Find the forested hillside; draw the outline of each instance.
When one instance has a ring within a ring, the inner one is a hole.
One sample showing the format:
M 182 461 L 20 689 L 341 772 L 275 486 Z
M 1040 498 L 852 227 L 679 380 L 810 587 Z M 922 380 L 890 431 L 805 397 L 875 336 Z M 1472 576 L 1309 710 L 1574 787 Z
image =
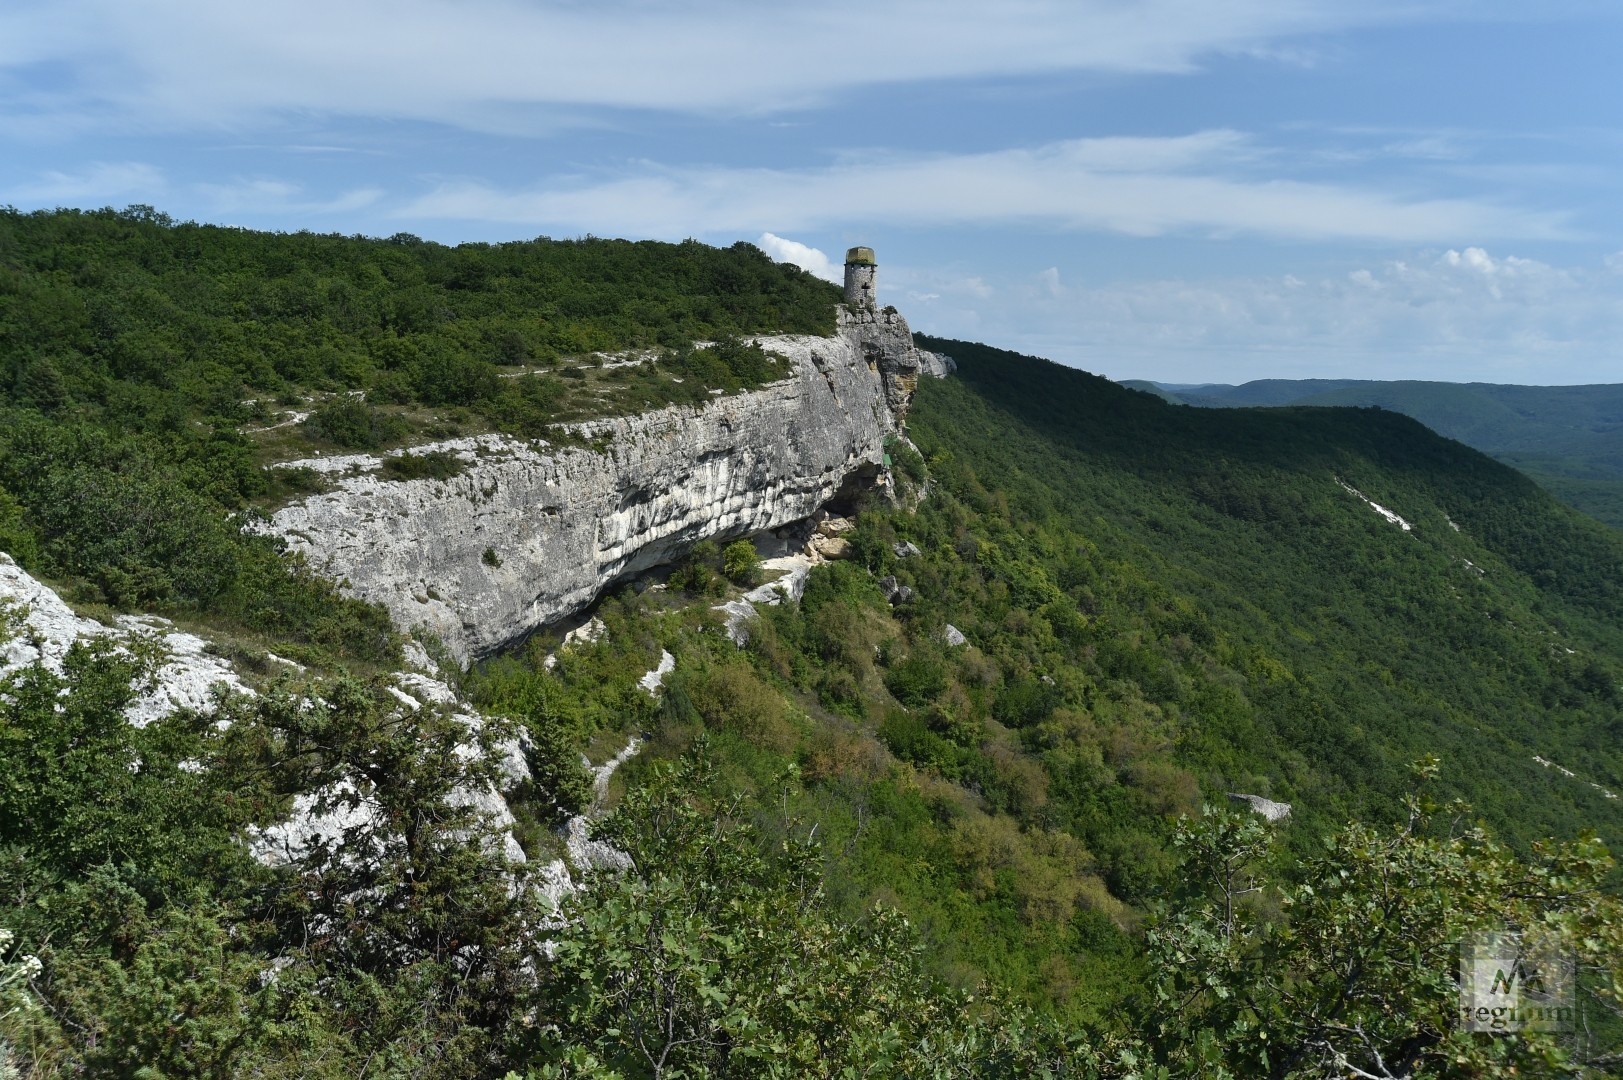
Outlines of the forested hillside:
M 572 294 L 547 274 L 592 281 L 607 342 L 699 365 L 686 336 L 816 330 L 828 321 L 829 289 L 746 248 L 553 242 L 453 250 L 414 242 L 260 236 L 116 213 L 3 217 L 5 426 L 0 436 L 0 547 L 89 610 L 160 608 L 216 635 L 227 655 L 258 666 L 258 691 L 137 728 L 120 711 L 159 663 L 150 651 L 81 644 L 55 670 L 31 663 L 0 678 L 0 931 L 0 1040 L 27 1075 L 339 1077 L 1237 1077 L 1615 1075 L 1622 1046 L 1623 922 L 1612 845 L 1623 827 L 1623 539 L 1504 466 L 1395 413 L 1349 409 L 1184 409 L 1072 369 L 973 343 L 922 339 L 959 363 L 956 377 L 924 380 L 891 459 L 897 497 L 835 508 L 854 517 L 845 555 L 812 568 L 799 602 L 760 607 L 737 646 L 716 607 L 762 580 L 750 543 L 700 544 L 675 565 L 601 600 L 597 636 L 548 633 L 457 674 L 456 706 L 401 708 L 401 639 L 383 617 L 239 526 L 270 483 L 255 418 L 225 408 L 260 393 L 406 395 L 363 418 L 444 424 L 449 406 L 419 395 L 432 354 L 494 364 L 473 325 L 552 333 L 529 309 Z M 1583 1023 L 1574 1031 L 1509 1037 L 1458 1030 L 1457 942 L 1474 931 L 1546 926 L 1578 962 Z M 615 775 L 591 832 L 622 857 L 551 907 L 542 871 L 597 799 L 585 766 L 622 755 L 635 737 L 641 750 Z M 253 843 L 312 793 L 363 815 L 334 838 L 280 862 L 255 859 Z M 519 735 L 529 779 L 509 793 L 527 863 L 508 863 L 493 823 L 459 793 L 497 782 L 496 743 Z M 315 279 L 309 314 L 255 315 L 253 294 Z M 759 354 L 736 342 L 721 391 L 767 377 Z M 445 316 L 400 332 L 377 321 L 411 295 Z M 357 366 L 288 371 L 320 337 Z M 318 299 L 373 280 L 354 324 Z M 221 351 L 221 335 L 285 334 L 299 345 Z M 1229 793 L 1291 803 L 1290 817 L 1267 823 Z M 500 392 L 467 405 L 466 424 L 501 424 Z M 421 350 L 401 366 L 361 360 L 401 340 Z M 123 365 L 156 334 L 170 361 Z M 0 610 L 0 644 L 21 633 L 19 612 Z M 456 710 L 483 716 L 472 741 Z M 36 325 L 60 308 L 59 335 Z
M 1615 384 L 1564 386 L 1522 386 L 1479 383 L 1461 384 L 1416 381 L 1320 380 L 1260 380 L 1238 386 L 1216 385 L 1161 391 L 1151 383 L 1127 383 L 1188 404 L 1210 407 L 1273 405 L 1375 406 L 1411 416 L 1449 438 L 1457 439 L 1523 471 L 1564 501 L 1615 527 L 1623 528 L 1623 386 Z
M 1366 793 L 1391 788 L 1376 779 L 1384 769 L 1425 748 L 1450 758 L 1465 790 L 1518 791 L 1500 810 L 1502 826 L 1544 813 L 1544 830 L 1574 809 L 1548 779 L 1530 757 L 1581 756 L 1592 777 L 1616 787 L 1619 658 L 1623 641 L 1623 546 L 1616 534 L 1568 510 L 1516 472 L 1393 413 L 1323 408 L 1218 411 L 1179 409 L 1098 379 L 965 343 L 933 342 L 962 360 L 959 379 L 924 398 L 915 420 L 926 448 L 938 427 L 955 457 L 976 445 L 975 477 L 992 476 L 1019 521 L 1053 521 L 1097 547 L 1109 543 L 1137 572 L 1186 599 L 1235 638 L 1285 663 L 1301 692 L 1259 744 L 1311 749 Z M 1383 518 L 1342 482 L 1411 523 L 1408 530 Z M 1599 826 L 1609 801 L 1599 797 L 1581 817 Z M 939 413 L 931 405 L 940 395 L 964 395 Z M 1540 787 L 1562 810 L 1540 811 Z M 1481 809 L 1492 811 L 1493 797 L 1474 796 Z

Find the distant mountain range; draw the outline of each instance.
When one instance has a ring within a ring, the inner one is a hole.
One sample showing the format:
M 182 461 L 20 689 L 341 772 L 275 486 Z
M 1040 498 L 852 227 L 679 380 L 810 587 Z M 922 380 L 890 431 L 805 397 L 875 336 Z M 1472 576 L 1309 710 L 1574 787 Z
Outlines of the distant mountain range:
M 1614 527 L 1623 528 L 1623 383 L 1570 386 L 1529 386 L 1480 383 L 1461 384 L 1423 381 L 1297 380 L 1270 379 L 1241 384 L 1166 384 L 1130 379 L 1122 384 L 1170 401 L 1200 407 L 1346 406 L 1377 407 L 1409 415 L 1444 435 L 1474 447 L 1526 473 L 1565 502 Z

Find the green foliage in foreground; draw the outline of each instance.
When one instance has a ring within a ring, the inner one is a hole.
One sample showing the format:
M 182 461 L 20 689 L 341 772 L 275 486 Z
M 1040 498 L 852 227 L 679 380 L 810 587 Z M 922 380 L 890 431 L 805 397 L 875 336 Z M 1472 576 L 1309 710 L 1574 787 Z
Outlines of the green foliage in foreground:
M 820 852 L 802 824 L 782 819 L 772 824 L 781 841 L 768 848 L 740 799 L 717 802 L 703 747 L 674 767 L 659 768 L 598 831 L 630 857 L 629 872 L 602 876 L 563 908 L 570 927 L 561 935 L 548 989 L 558 1019 L 542 1034 L 541 1049 L 553 1061 L 530 1076 L 1022 1076 L 1076 1074 L 1092 1055 L 1022 1008 L 948 991 L 930 977 L 917 936 L 899 914 L 881 907 L 852 922 L 833 917 L 821 891 Z
M 702 740 L 677 765 L 656 767 L 596 833 L 628 854 L 628 868 L 602 875 L 555 913 L 533 902 L 525 869 L 504 863 L 489 826 L 456 790 L 491 782 L 492 772 L 456 749 L 470 732 L 433 710 L 400 711 L 380 684 L 338 683 L 307 704 L 282 694 L 225 704 L 219 718 L 184 716 L 134 729 L 117 713 L 151 661 L 80 647 L 60 678 L 30 667 L 0 683 L 0 738 L 16 748 L 62 724 L 68 750 L 11 756 L 0 871 L 0 922 L 39 966 L 0 955 L 6 995 L 0 1037 L 26 1075 L 684 1077 L 1320 1077 L 1386 1063 L 1408 1076 L 1583 1075 L 1589 1044 L 1541 1036 L 1467 1035 L 1449 1030 L 1448 943 L 1474 927 L 1537 923 L 1577 952 L 1592 1017 L 1617 1007 L 1623 937 L 1616 898 L 1595 889 L 1611 861 L 1592 839 L 1518 860 L 1476 831 L 1457 832 L 1422 798 L 1405 827 L 1348 826 L 1302 863 L 1270 864 L 1266 827 L 1224 814 L 1182 823 L 1177 835 L 1184 889 L 1151 924 L 1146 995 L 1091 1025 L 1063 1025 L 986 987 L 968 994 L 936 979 L 916 929 L 883 904 L 850 918 L 830 904 L 823 885 L 824 854 L 807 823 L 778 809 L 799 797 L 793 771 L 770 778 L 772 810 L 730 795 Z M 364 811 L 343 833 L 286 864 L 258 866 L 241 845 L 246 829 L 279 819 L 296 791 Z M 85 806 L 85 782 L 114 784 L 119 798 Z M 74 812 L 71 831 L 37 813 L 49 803 Z
M 536 919 L 522 873 L 496 855 L 490 823 L 452 792 L 490 783 L 490 767 L 460 752 L 470 733 L 443 714 L 403 712 L 382 684 L 340 680 L 306 701 L 282 688 L 254 699 L 229 701 L 214 715 L 179 714 L 138 729 L 125 721 L 121 710 L 161 658 L 97 645 L 76 646 L 59 676 L 34 665 L 0 680 L 0 742 L 9 763 L 0 799 L 0 921 L 44 966 L 30 987 L 39 1007 L 6 1015 L 1 1030 L 28 1076 L 354 1076 L 371 1067 L 387 1074 L 431 1068 L 444 1076 L 476 1075 L 494 1068 L 492 1042 L 514 1019 L 515 990 L 526 979 Z M 248 853 L 254 829 L 286 816 L 297 793 L 354 813 L 348 827 L 295 859 L 266 867 Z
M 1407 824 L 1382 829 L 1354 822 L 1277 880 L 1256 871 L 1274 839 L 1257 820 L 1216 812 L 1180 825 L 1177 838 L 1193 895 L 1160 917 L 1147 934 L 1154 986 L 1144 1005 L 1155 1017 L 1146 1038 L 1155 1057 L 1178 1075 L 1221 1077 L 1591 1075 L 1589 1065 L 1607 1068 L 1617 1048 L 1623 907 L 1600 887 L 1614 862 L 1594 837 L 1542 848 L 1523 864 L 1465 821 L 1469 807 L 1440 808 L 1428 797 L 1410 797 Z M 1584 1020 L 1578 1031 L 1498 1037 L 1460 1030 L 1461 999 L 1455 974 L 1459 943 L 1475 932 L 1512 930 L 1548 935 L 1551 947 L 1566 952 L 1580 971 L 1573 1015 Z

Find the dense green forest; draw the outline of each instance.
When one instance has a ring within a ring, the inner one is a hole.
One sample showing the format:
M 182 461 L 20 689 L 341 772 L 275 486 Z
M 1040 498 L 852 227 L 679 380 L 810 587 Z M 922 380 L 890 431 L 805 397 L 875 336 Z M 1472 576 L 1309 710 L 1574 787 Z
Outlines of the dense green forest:
M 402 645 L 379 610 L 354 602 L 239 524 L 270 491 L 260 416 L 215 408 L 278 393 L 327 409 L 308 445 L 408 441 L 436 423 L 503 424 L 499 408 L 412 397 L 414 361 L 298 373 L 225 364 L 174 327 L 246 334 L 243 299 L 282 277 L 376 282 L 362 320 L 344 324 L 335 306 L 263 323 L 357 357 L 399 338 L 497 366 L 462 323 L 507 318 L 540 335 L 533 313 L 590 280 L 608 341 L 529 339 L 525 369 L 578 364 L 583 347 L 648 349 L 731 390 L 775 377 L 774 360 L 742 337 L 832 326 L 831 291 L 749 249 L 591 241 L 448 249 L 403 238 L 276 237 L 186 225 L 134 211 L 10 216 L 0 221 L 0 355 L 11 374 L 0 435 L 0 547 L 89 611 L 157 608 L 209 631 L 241 660 L 273 650 L 311 669 L 257 680 L 261 693 L 135 728 L 120 713 L 161 657 L 82 643 L 57 674 L 35 664 L 0 678 L 0 943 L 0 1040 L 24 1075 L 342 1077 L 1237 1077 L 1613 1075 L 1622 1067 L 1623 922 L 1613 859 L 1623 784 L 1623 540 L 1496 462 L 1390 411 L 1183 409 L 1075 370 L 972 343 L 920 339 L 959 361 L 956 378 L 924 381 L 892 458 L 899 500 L 854 506 L 853 557 L 814 568 L 800 603 L 762 608 L 739 649 L 712 606 L 760 580 L 749 544 L 698 545 L 658 589 L 625 588 L 600 602 L 597 641 L 541 635 L 460 675 L 459 692 L 488 719 L 474 735 L 446 709 L 402 710 L 389 685 Z M 1579 1030 L 1505 1037 L 1456 1028 L 1455 945 L 1472 931 L 1538 927 L 1554 932 L 1579 965 Z M 638 735 L 646 745 L 616 776 L 596 833 L 629 857 L 551 910 L 537 888 L 541 868 L 565 849 L 557 827 L 594 797 L 580 754 L 604 762 Z M 366 808 L 368 824 L 275 867 L 252 858 L 248 841 L 315 791 Z M 495 782 L 494 744 L 517 733 L 535 780 L 510 797 L 528 863 L 508 864 L 490 822 L 456 793 Z M 150 332 L 174 335 L 171 363 L 120 366 L 122 333 L 98 338 L 100 304 L 145 319 L 134 282 L 169 297 Z M 373 320 L 419 288 L 458 314 L 403 333 Z M 1292 803 L 1279 824 L 1242 812 L 1231 791 Z M 657 698 L 637 685 L 665 649 L 677 663 Z M 48 298 L 67 312 L 60 342 L 34 325 Z M 16 613 L 0 611 L 0 640 L 18 634 Z
M 1417 381 L 1321 380 L 1260 380 L 1238 386 L 1220 385 L 1167 389 L 1134 380 L 1126 384 L 1187 404 L 1219 408 L 1292 405 L 1376 406 L 1414 417 L 1445 436 L 1459 440 L 1527 473 L 1559 498 L 1606 523 L 1623 529 L 1623 386 L 1615 384 L 1560 386 L 1522 386 L 1479 383 L 1459 384 Z
M 1569 511 L 1516 472 L 1389 411 L 1320 408 L 1229 411 L 1180 409 L 1088 376 L 963 342 L 929 342 L 961 359 L 960 377 L 923 398 L 914 421 L 926 450 L 939 427 L 956 457 L 977 428 L 982 433 L 973 476 L 990 476 L 1024 529 L 1046 521 L 1131 558 L 1136 573 L 1193 604 L 1201 617 L 1284 664 L 1311 695 L 1285 706 L 1261 742 L 1339 755 L 1328 772 L 1367 794 L 1396 795 L 1378 773 L 1422 749 L 1447 754 L 1455 771 L 1486 757 L 1481 774 L 1459 773 L 1462 788 L 1526 792 L 1507 802 L 1496 825 L 1531 824 L 1543 791 L 1559 806 L 1533 828 L 1545 832 L 1565 818 L 1601 826 L 1616 819 L 1607 799 L 1562 793 L 1530 758 L 1575 756 L 1594 779 L 1615 785 L 1620 767 L 1617 721 L 1618 656 L 1623 652 L 1623 546 L 1616 533 Z M 1383 519 L 1338 480 L 1413 523 L 1409 532 Z M 938 414 L 931 405 L 942 394 L 959 398 Z M 1471 795 L 1486 811 L 1496 800 Z

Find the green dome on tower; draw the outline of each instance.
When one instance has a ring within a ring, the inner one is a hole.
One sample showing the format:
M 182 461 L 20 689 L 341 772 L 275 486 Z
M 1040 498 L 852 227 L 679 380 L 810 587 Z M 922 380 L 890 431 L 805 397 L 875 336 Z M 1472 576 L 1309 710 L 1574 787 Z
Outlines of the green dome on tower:
M 845 260 L 845 265 L 849 266 L 856 265 L 862 265 L 877 266 L 874 250 L 868 247 L 859 246 L 848 249 Z

